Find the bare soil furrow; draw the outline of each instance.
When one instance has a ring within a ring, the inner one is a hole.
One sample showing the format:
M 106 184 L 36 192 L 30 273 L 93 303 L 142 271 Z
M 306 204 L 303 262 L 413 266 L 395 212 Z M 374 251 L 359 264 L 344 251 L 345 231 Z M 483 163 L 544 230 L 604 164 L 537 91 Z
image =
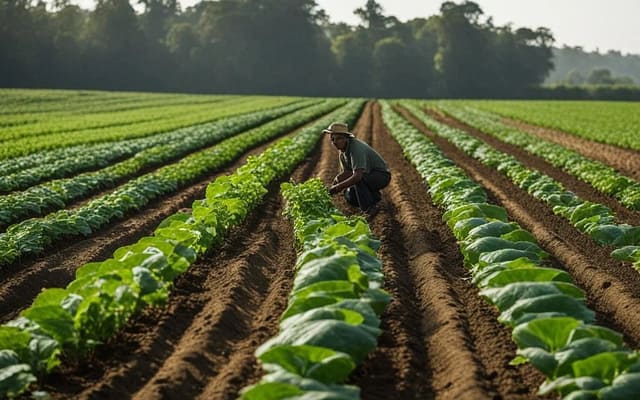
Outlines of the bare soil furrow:
M 426 134 L 439 146 L 446 156 L 450 158 L 468 173 L 470 177 L 480 183 L 500 205 L 506 208 L 511 218 L 535 235 L 541 246 L 555 258 L 555 266 L 564 267 L 575 279 L 576 283 L 586 291 L 588 305 L 596 311 L 598 320 L 604 325 L 622 332 L 630 344 L 640 343 L 640 324 L 634 316 L 634 310 L 640 309 L 640 274 L 629 265 L 612 259 L 609 254 L 612 249 L 601 246 L 579 232 L 565 219 L 554 214 L 546 204 L 534 198 L 516 186 L 507 178 L 495 170 L 485 166 L 461 152 L 454 145 L 432 133 L 424 125 L 405 112 L 405 117 Z
M 528 168 L 539 171 L 549 176 L 563 185 L 566 189 L 571 191 L 583 199 L 603 204 L 612 209 L 616 216 L 619 223 L 625 223 L 636 226 L 640 226 L 640 212 L 635 212 L 628 209 L 615 199 L 599 192 L 589 184 L 580 180 L 576 177 L 565 172 L 561 169 L 554 166 L 541 158 L 531 154 L 519 147 L 509 144 L 470 126 L 463 122 L 452 117 L 430 109 L 426 109 L 427 113 L 432 117 L 443 123 L 447 124 L 461 130 L 478 138 L 500 151 L 513 155 L 515 157 Z
M 640 152 L 586 139 L 573 134 L 554 129 L 544 127 L 508 118 L 503 118 L 502 121 L 506 124 L 517 128 L 525 132 L 574 150 L 587 157 L 604 163 L 618 170 L 624 174 L 637 180 L 640 180 Z

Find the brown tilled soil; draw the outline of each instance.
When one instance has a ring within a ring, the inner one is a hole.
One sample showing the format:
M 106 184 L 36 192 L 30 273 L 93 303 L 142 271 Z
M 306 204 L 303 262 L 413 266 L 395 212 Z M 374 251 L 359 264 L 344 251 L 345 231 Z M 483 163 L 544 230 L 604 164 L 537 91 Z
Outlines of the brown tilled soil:
M 497 312 L 479 297 L 477 289 L 471 285 L 455 240 L 442 220 L 442 212 L 432 205 L 423 182 L 382 124 L 379 104 L 369 103 L 353 132 L 380 152 L 392 168 L 392 184 L 384 190 L 380 213 L 369 219 L 373 232 L 383 242 L 378 253 L 383 262 L 386 288 L 393 298 L 382 317 L 382 332 L 377 349 L 358 367 L 348 382 L 362 387 L 362 399 L 534 399 L 543 376 L 530 366 L 509 366 L 516 349 L 510 338 L 510 330 L 497 323 Z M 240 389 L 259 380 L 262 372 L 253 355 L 258 345 L 277 333 L 279 316 L 285 308 L 293 277 L 296 254 L 291 226 L 282 216 L 283 204 L 275 183 L 263 203 L 244 224 L 232 232 L 221 247 L 212 251 L 178 279 L 167 306 L 142 312 L 117 338 L 99 348 L 89 361 L 78 366 L 69 366 L 47 379 L 44 387 L 54 398 L 235 399 Z M 468 158 L 447 142 L 436 138 L 436 143 L 451 158 L 488 189 L 491 198 L 508 209 L 512 218 L 534 233 L 558 265 L 563 264 L 587 292 L 590 306 L 598 312 L 599 323 L 621 330 L 632 345 L 640 341 L 640 323 L 633 320 L 631 311 L 639 305 L 640 276 L 628 266 L 610 261 L 607 250 L 603 250 L 495 172 Z M 326 139 L 321 141 L 312 155 L 287 178 L 298 182 L 317 175 L 328 183 L 337 172 L 337 152 Z M 111 250 L 101 250 L 85 256 L 79 248 L 76 256 L 91 259 L 107 256 Z M 354 213 L 338 195 L 335 202 L 346 214 Z M 141 231 L 149 232 L 156 223 L 148 222 Z M 412 119 L 428 136 L 433 135 Z

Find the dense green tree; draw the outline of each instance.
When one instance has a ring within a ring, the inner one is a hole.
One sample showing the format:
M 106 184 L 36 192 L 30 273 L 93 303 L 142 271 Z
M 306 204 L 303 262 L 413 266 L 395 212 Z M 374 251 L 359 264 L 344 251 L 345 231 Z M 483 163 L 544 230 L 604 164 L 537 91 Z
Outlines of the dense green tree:
M 129 0 L 97 0 L 94 11 L 83 10 L 66 0 L 49 0 L 49 5 L 35 0 L 0 0 L 0 84 L 7 86 L 65 87 L 140 90 L 169 90 L 198 92 L 399 97 L 455 96 L 518 96 L 542 81 L 550 68 L 552 35 L 545 29 L 496 27 L 475 2 L 467 1 L 459 4 L 449 1 L 442 4 L 440 15 L 403 22 L 387 14 L 377 1 L 365 0 L 354 12 L 362 22 L 356 26 L 332 22 L 313 0 L 226 0 L 202 1 L 182 11 L 175 0 L 135 0 L 145 8 L 137 14 Z M 616 83 L 624 80 L 611 77 Z
M 441 14 L 437 20 L 438 49 L 434 58 L 435 68 L 444 89 L 449 96 L 457 97 L 480 96 L 484 93 L 491 90 L 492 82 L 490 81 L 492 56 L 490 45 L 490 39 L 480 19 L 484 12 L 476 3 L 469 1 L 458 4 L 449 1 L 442 4 L 440 9 Z
M 99 88 L 132 89 L 136 90 L 165 89 L 165 83 L 162 77 L 158 76 L 150 66 L 156 65 L 153 53 L 149 51 L 149 44 L 141 28 L 139 20 L 132 6 L 128 0 L 98 0 L 95 10 L 91 14 L 88 24 L 87 50 L 88 64 L 88 79 L 91 86 Z

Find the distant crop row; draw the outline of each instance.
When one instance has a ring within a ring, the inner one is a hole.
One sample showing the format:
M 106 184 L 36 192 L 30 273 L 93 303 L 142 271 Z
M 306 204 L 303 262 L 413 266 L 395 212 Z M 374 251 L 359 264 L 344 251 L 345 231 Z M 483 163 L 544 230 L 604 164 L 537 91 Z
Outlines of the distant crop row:
M 546 127 L 558 129 L 596 141 L 633 149 L 640 150 L 640 137 L 639 133 L 640 119 L 640 102 L 599 102 L 577 101 L 513 101 L 458 101 L 451 103 L 458 107 L 467 105 Z
M 531 194 L 535 198 L 541 200 L 549 205 L 555 214 L 562 216 L 581 232 L 587 234 L 597 243 L 616 248 L 611 256 L 633 263 L 640 272 L 640 227 L 617 223 L 614 213 L 607 207 L 601 204 L 584 200 L 572 192 L 565 190 L 561 184 L 550 177 L 537 171 L 529 169 L 521 163 L 513 156 L 499 151 L 480 140 L 460 130 L 438 122 L 428 116 L 414 105 L 404 103 L 412 112 L 436 134 L 445 138 L 452 143 L 462 151 L 486 165 L 497 170 L 512 180 L 514 184 Z
M 223 116 L 238 115 L 268 106 L 283 105 L 295 101 L 297 98 L 287 98 L 248 97 L 234 99 L 218 104 L 214 107 L 210 104 L 190 106 L 182 106 L 170 107 L 171 112 L 165 112 L 167 119 L 156 115 L 150 110 L 140 110 L 136 115 L 138 122 L 124 126 L 114 125 L 115 126 L 96 127 L 78 130 L 74 128 L 68 131 L 60 131 L 55 133 L 24 137 L 20 137 L 10 141 L 0 142 L 0 160 L 33 153 L 39 151 L 64 147 L 86 143 L 110 142 L 119 140 L 143 137 L 180 128 L 213 121 Z M 151 112 L 151 117 L 144 117 L 144 112 Z M 54 119 L 51 124 L 63 123 Z M 58 129 L 51 125 L 53 130 Z M 29 130 L 27 126 L 23 128 Z
M 547 161 L 551 164 L 562 169 L 589 184 L 599 191 L 618 200 L 627 207 L 633 210 L 640 210 L 640 183 L 631 178 L 625 176 L 611 167 L 600 162 L 588 158 L 575 151 L 568 149 L 563 146 L 534 136 L 502 123 L 497 116 L 483 111 L 467 107 L 453 106 L 449 103 L 443 102 L 436 105 L 441 109 L 464 122 L 507 143 L 517 146 Z

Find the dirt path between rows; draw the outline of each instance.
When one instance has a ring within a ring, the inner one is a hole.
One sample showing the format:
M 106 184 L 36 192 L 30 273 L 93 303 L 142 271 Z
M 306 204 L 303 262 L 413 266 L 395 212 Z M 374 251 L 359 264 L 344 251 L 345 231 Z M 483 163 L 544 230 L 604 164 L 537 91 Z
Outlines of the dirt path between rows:
M 432 205 L 425 187 L 414 168 L 405 160 L 399 147 L 385 131 L 377 103 L 364 109 L 354 131 L 358 137 L 373 144 L 388 162 L 393 172 L 392 184 L 384 192 L 381 210 L 370 222 L 374 235 L 383 242 L 378 253 L 383 262 L 386 289 L 392 296 L 392 302 L 382 316 L 382 334 L 377 348 L 357 369 L 347 382 L 362 387 L 362 399 L 458 399 L 462 398 L 533 399 L 543 377 L 530 366 L 515 367 L 507 365 L 516 352 L 509 331 L 498 323 L 496 312 L 477 295 L 477 290 L 469 284 L 455 240 L 441 220 L 442 212 Z M 284 311 L 293 280 L 295 257 L 294 238 L 290 224 L 281 215 L 283 204 L 275 183 L 265 200 L 243 225 L 230 234 L 223 246 L 200 260 L 178 280 L 167 307 L 147 310 L 111 342 L 101 347 L 86 365 L 68 368 L 50 377 L 44 387 L 56 398 L 235 399 L 240 389 L 259 380 L 262 372 L 253 355 L 258 345 L 277 333 L 279 316 Z M 338 171 L 337 153 L 328 140 L 321 140 L 312 156 L 284 180 L 302 181 L 317 175 L 328 184 Z M 353 213 L 339 194 L 335 203 L 347 214 Z
M 522 163 L 528 168 L 539 171 L 549 176 L 563 185 L 566 190 L 570 190 L 583 199 L 603 204 L 610 208 L 615 214 L 619 223 L 625 223 L 636 226 L 640 226 L 640 212 L 636 211 L 631 211 L 615 199 L 599 192 L 594 189 L 591 185 L 580 180 L 576 177 L 567 173 L 544 160 L 528 152 L 517 146 L 506 143 L 491 135 L 485 133 L 468 125 L 461 121 L 427 108 L 426 112 L 432 117 L 441 122 L 459 129 L 474 136 L 490 145 L 499 151 L 513 155 L 516 159 Z
M 640 274 L 628 264 L 614 260 L 609 256 L 611 249 L 599 245 L 585 235 L 580 233 L 564 219 L 554 214 L 548 206 L 514 185 L 510 180 L 497 171 L 484 165 L 468 156 L 444 139 L 434 134 L 405 110 L 402 114 L 434 141 L 446 155 L 466 171 L 469 176 L 487 189 L 490 197 L 507 210 L 510 217 L 526 229 L 533 233 L 541 246 L 552 255 L 551 265 L 565 269 L 574 277 L 576 284 L 586 291 L 587 303 L 596 313 L 599 324 L 610 327 L 623 333 L 627 342 L 634 347 L 640 342 L 640 321 L 636 317 L 636 310 L 640 309 Z
M 554 142 L 571 149 L 587 157 L 604 163 L 616 169 L 626 175 L 640 181 L 640 152 L 611 145 L 593 141 L 565 132 L 555 129 L 548 128 L 508 118 L 502 118 L 502 122 L 543 139 Z

